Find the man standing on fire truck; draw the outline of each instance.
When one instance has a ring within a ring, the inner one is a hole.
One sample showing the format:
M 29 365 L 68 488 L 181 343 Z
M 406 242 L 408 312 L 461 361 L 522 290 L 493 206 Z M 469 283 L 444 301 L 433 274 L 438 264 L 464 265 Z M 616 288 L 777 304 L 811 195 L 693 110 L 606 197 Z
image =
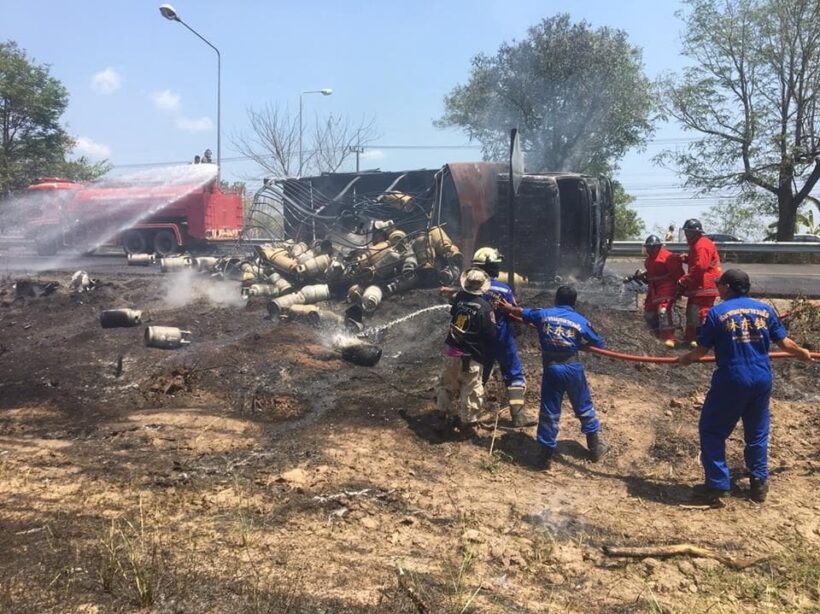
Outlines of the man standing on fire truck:
M 684 261 L 688 266 L 688 272 L 677 280 L 678 292 L 687 296 L 685 342 L 695 347 L 699 327 L 703 324 L 706 316 L 718 297 L 717 281 L 721 275 L 719 254 L 714 243 L 704 235 L 701 222 L 696 219 L 689 219 L 684 223 L 683 228 L 689 248 L 688 255 L 684 256 Z
M 674 308 L 676 296 L 676 282 L 684 276 L 682 257 L 667 250 L 658 236 L 650 235 L 646 240 L 644 244 L 647 254 L 645 262 L 645 279 L 648 285 L 648 289 L 644 306 L 644 317 L 647 323 L 657 337 L 662 340 L 667 347 L 674 348 L 676 344 L 674 333 Z

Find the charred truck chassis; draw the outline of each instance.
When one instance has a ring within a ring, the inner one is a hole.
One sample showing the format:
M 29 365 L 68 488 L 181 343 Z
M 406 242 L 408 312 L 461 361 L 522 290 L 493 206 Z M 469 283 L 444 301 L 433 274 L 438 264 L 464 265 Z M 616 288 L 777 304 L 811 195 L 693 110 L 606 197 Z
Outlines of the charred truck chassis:
M 283 239 L 307 241 L 328 238 L 336 245 L 353 249 L 367 244 L 379 222 L 389 220 L 408 234 L 441 225 L 460 248 L 467 264 L 475 248 L 486 245 L 496 247 L 506 254 L 509 250 L 507 207 L 508 176 L 502 163 L 450 163 L 437 171 L 339 173 L 278 181 L 276 191 L 279 202 Z M 536 283 L 551 283 L 558 276 L 587 277 L 600 274 L 611 246 L 614 230 L 614 208 L 611 183 L 607 178 L 563 172 L 524 175 L 516 201 L 515 246 L 516 272 Z

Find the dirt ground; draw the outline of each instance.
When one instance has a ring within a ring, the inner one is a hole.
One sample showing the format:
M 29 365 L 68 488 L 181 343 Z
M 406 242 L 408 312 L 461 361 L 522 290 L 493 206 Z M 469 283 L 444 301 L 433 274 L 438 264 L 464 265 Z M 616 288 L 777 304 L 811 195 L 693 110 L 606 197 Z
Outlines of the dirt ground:
M 576 419 L 565 405 L 558 458 L 548 474 L 534 469 L 534 429 L 512 430 L 508 413 L 502 413 L 492 455 L 493 414 L 488 414 L 479 441 L 462 441 L 443 430 L 432 401 L 447 317 L 445 310 L 432 311 L 390 329 L 382 341 L 385 356 L 375 368 L 362 368 L 341 361 L 325 334 L 298 323 L 271 323 L 262 304 L 245 307 L 206 291 L 168 303 L 174 279 L 119 275 L 88 295 L 70 295 L 64 287 L 49 296 L 14 300 L 11 278 L 0 282 L 0 611 L 14 612 L 336 612 L 688 612 L 817 611 L 820 600 L 820 365 L 777 360 L 770 459 L 773 474 L 770 498 L 763 506 L 750 502 L 743 472 L 741 431 L 729 438 L 728 457 L 739 482 L 725 508 L 707 509 L 689 506 L 690 488 L 701 480 L 697 439 L 698 414 L 712 368 L 638 364 L 590 356 L 583 361 L 611 451 L 598 465 L 588 462 Z M 614 350 L 650 354 L 670 353 L 646 336 L 640 314 L 586 302 L 579 306 Z M 143 347 L 142 328 L 101 329 L 99 311 L 120 306 L 145 309 L 147 322 L 191 329 L 194 343 L 176 352 Z M 688 542 L 737 559 L 765 559 L 738 571 L 710 558 L 625 559 L 606 557 L 603 546 L 654 546 Z M 373 319 L 377 325 L 440 301 L 434 291 L 419 291 L 387 301 Z M 533 334 L 518 338 L 529 384 L 529 411 L 537 410 L 541 363 Z M 816 345 L 820 326 L 809 320 L 795 334 Z M 546 296 L 524 291 L 523 303 L 548 304 Z M 65 282 L 63 274 L 41 277 Z

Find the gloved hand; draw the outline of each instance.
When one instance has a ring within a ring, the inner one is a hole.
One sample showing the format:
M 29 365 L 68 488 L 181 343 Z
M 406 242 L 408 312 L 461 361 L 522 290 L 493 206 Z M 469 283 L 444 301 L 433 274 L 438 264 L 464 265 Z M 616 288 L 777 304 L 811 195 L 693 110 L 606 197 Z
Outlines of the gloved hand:
M 648 283 L 646 271 L 644 270 L 637 269 L 633 275 L 629 276 L 623 278 L 623 283 L 638 282 Z
M 677 290 L 679 294 L 682 294 L 689 288 L 683 278 L 677 280 L 676 284 Z

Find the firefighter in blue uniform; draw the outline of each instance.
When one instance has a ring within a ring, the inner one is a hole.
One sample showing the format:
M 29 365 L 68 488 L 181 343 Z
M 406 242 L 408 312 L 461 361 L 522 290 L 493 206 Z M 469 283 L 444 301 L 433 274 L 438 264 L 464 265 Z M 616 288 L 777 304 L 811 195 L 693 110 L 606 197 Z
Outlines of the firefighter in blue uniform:
M 502 301 L 515 306 L 517 302 L 509 285 L 499 280 L 500 268 L 503 258 L 497 249 L 490 247 L 481 247 L 473 255 L 472 265 L 483 270 L 490 276 L 491 282 L 490 290 L 482 297 L 495 307 L 497 334 L 493 361 L 484 368 L 484 383 L 489 379 L 494 363 L 498 363 L 507 393 L 513 426 L 518 427 L 534 426 L 538 422 L 526 414 L 524 405 L 526 386 L 526 380 L 515 342 L 514 325 L 503 310 L 497 307 Z
M 747 297 L 750 287 L 749 276 L 737 268 L 722 273 L 717 285 L 722 302 L 710 310 L 699 332 L 697 348 L 679 357 L 679 362 L 684 365 L 694 362 L 714 349 L 717 367 L 713 374 L 711 386 L 703 406 L 699 423 L 701 458 L 705 474 L 705 484 L 696 486 L 695 496 L 713 504 L 731 490 L 730 476 L 725 457 L 725 443 L 739 420 L 743 423 L 745 447 L 744 458 L 750 477 L 750 497 L 761 504 L 768 494 L 768 475 L 767 456 L 770 421 L 769 400 L 772 387 L 772 376 L 768 354 L 770 344 L 773 340 L 782 350 L 802 360 L 811 360 L 811 354 L 788 337 L 785 329 L 772 308 L 768 305 Z
M 543 368 L 540 414 L 536 439 L 542 446 L 540 460 L 543 469 L 548 469 L 557 444 L 562 401 L 566 392 L 586 438 L 591 460 L 596 463 L 609 448 L 599 437 L 600 423 L 594 409 L 583 367 L 578 358 L 578 351 L 586 345 L 604 347 L 604 341 L 591 326 L 585 317 L 574 310 L 577 294 L 572 287 L 562 286 L 557 289 L 554 308 L 524 309 L 503 302 L 499 305 L 509 314 L 535 326 L 541 344 Z

